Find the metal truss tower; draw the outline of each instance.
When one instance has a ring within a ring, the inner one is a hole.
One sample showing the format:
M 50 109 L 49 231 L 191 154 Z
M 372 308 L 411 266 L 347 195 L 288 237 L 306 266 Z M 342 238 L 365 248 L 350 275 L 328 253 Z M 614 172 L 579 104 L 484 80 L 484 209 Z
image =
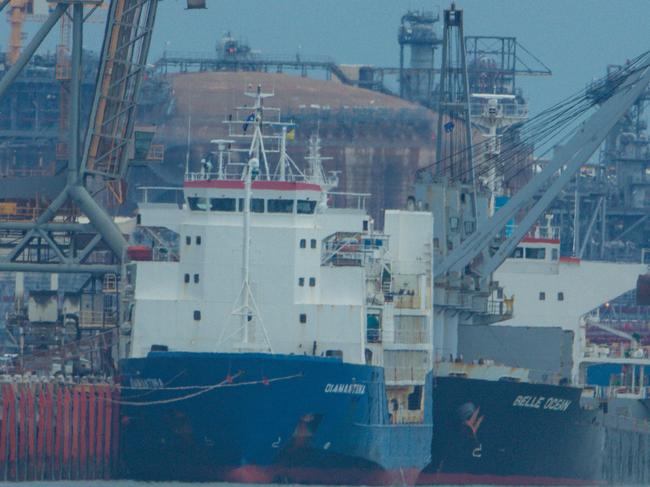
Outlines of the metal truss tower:
M 463 30 L 463 11 L 456 8 L 452 2 L 451 9 L 444 9 L 444 21 L 442 51 L 442 60 L 437 109 L 438 115 L 436 145 L 436 155 L 437 161 L 435 174 L 466 183 L 474 183 L 474 173 L 470 114 L 468 78 L 464 35 Z
M 158 0 L 112 0 L 110 5 L 90 120 L 84 146 L 81 130 L 81 97 L 83 26 L 89 15 L 84 13 L 84 8 L 93 10 L 101 4 L 101 0 L 58 0 L 52 12 L 12 66 L 0 81 L 0 98 L 19 75 L 56 23 L 66 14 L 72 21 L 72 44 L 70 70 L 69 133 L 69 158 L 65 187 L 44 212 L 32 222 L 0 222 L 0 248 L 5 250 L 0 256 L 0 271 L 108 274 L 120 275 L 125 261 L 127 242 L 113 220 L 95 200 L 87 188 L 87 180 L 92 176 L 115 181 L 124 175 L 127 162 L 127 147 L 133 135 L 133 119 L 135 102 L 145 67 Z M 60 214 L 62 209 L 68 207 L 88 218 L 88 223 L 65 219 Z

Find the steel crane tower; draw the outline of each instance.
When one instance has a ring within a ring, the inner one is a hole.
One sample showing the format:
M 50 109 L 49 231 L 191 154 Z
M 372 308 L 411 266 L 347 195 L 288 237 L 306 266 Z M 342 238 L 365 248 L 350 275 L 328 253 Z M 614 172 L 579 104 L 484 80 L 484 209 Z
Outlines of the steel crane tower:
M 53 27 L 63 15 L 70 15 L 72 20 L 72 45 L 70 79 L 69 132 L 69 158 L 65 188 L 36 220 L 31 222 L 0 222 L 0 243 L 12 246 L 11 250 L 0 258 L 0 271 L 48 272 L 63 273 L 120 274 L 124 263 L 127 244 L 124 237 L 111 218 L 93 198 L 88 190 L 88 181 L 92 176 L 114 181 L 123 177 L 127 163 L 127 149 L 133 134 L 133 122 L 136 99 L 144 72 L 158 0 L 113 0 L 110 5 L 90 120 L 84 146 L 81 132 L 80 97 L 81 90 L 84 7 L 96 8 L 102 0 L 60 0 L 50 15 L 0 82 L 0 98 L 20 73 Z M 88 218 L 89 223 L 63 222 L 56 215 L 65 205 L 72 206 Z M 98 250 L 112 255 L 108 262 L 92 263 L 92 254 Z

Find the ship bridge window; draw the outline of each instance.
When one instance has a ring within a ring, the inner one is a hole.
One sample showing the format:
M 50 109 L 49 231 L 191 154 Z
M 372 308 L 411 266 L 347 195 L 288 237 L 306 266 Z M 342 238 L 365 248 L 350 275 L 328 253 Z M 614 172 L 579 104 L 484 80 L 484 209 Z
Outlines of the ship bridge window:
M 267 209 L 269 213 L 293 213 L 294 200 L 272 199 L 267 200 Z
M 311 214 L 315 213 L 316 201 L 301 200 L 297 200 L 297 213 L 300 214 Z
M 210 209 L 213 211 L 236 212 L 236 198 L 212 198 L 210 201 L 211 204 Z
M 559 251 L 557 248 L 553 248 L 551 251 L 551 257 L 553 261 L 557 261 L 559 257 Z
M 208 207 L 207 199 L 200 197 L 188 197 L 188 205 L 192 211 L 207 211 Z
M 543 260 L 545 259 L 545 248 L 535 248 L 527 247 L 525 250 L 525 255 L 526 259 Z
M 260 198 L 252 198 L 250 205 L 250 211 L 254 213 L 264 213 L 264 199 Z M 239 211 L 244 211 L 244 199 L 239 197 Z
M 523 248 L 521 247 L 517 247 L 513 252 L 512 257 L 515 258 L 519 259 L 523 258 Z

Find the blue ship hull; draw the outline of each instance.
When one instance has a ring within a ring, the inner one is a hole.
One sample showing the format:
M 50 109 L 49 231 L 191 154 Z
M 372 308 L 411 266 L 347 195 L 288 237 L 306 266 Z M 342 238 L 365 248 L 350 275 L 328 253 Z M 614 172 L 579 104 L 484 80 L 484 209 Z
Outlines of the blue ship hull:
M 391 424 L 388 408 L 382 368 L 344 363 L 327 358 L 246 353 L 240 354 L 166 352 L 152 352 L 146 358 L 125 360 L 121 363 L 122 401 L 121 463 L 125 477 L 150 480 L 231 481 L 262 483 L 287 482 L 360 485 L 413 484 L 419 473 L 429 461 L 432 436 L 430 376 L 425 387 L 425 420 L 423 424 Z

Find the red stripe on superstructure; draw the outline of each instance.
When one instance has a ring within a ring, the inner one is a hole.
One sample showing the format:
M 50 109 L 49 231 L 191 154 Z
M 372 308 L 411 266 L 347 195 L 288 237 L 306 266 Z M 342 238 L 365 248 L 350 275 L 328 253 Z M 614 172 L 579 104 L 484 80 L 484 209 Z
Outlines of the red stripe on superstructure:
M 561 256 L 559 260 L 560 262 L 565 263 L 570 263 L 579 264 L 581 261 L 581 259 L 577 257 L 563 256 Z
M 485 475 L 462 473 L 421 473 L 417 481 L 417 485 L 436 485 L 440 484 L 449 485 L 536 485 L 542 486 L 559 485 L 572 486 L 601 485 L 605 483 L 595 480 L 560 477 L 516 475 L 501 476 L 499 475 Z
M 322 188 L 317 184 L 301 182 L 275 181 L 253 181 L 252 186 L 252 190 L 271 190 L 294 191 L 299 190 L 322 191 Z M 185 188 L 206 188 L 229 189 L 244 189 L 244 180 L 199 180 L 197 181 L 187 181 L 183 184 Z
M 536 237 L 524 237 L 521 242 L 528 243 L 543 243 L 556 244 L 560 244 L 560 240 L 558 239 L 534 238 Z

